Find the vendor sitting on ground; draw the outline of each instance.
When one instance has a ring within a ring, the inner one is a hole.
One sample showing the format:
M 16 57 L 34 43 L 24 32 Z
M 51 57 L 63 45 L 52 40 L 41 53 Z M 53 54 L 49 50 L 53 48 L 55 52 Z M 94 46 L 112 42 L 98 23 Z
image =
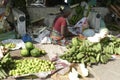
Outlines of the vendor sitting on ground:
M 56 17 L 53 23 L 53 28 L 51 34 L 52 41 L 53 43 L 57 43 L 58 44 L 62 42 L 60 41 L 68 37 L 71 37 L 76 36 L 70 32 L 69 32 L 67 24 L 67 20 L 66 19 L 71 13 L 71 8 L 68 6 L 61 6 L 60 9 L 60 14 L 57 16 Z

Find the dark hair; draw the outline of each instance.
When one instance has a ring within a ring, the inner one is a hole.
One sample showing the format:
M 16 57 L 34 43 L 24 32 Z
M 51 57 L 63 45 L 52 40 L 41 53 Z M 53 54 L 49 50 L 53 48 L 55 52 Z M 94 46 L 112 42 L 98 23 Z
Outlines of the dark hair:
M 71 8 L 67 5 L 62 5 L 62 7 L 61 5 L 59 9 L 60 13 L 58 14 L 57 15 L 55 19 L 54 18 L 53 24 L 54 26 L 54 24 L 58 18 L 62 16 L 66 13 L 71 12 Z
M 60 9 L 59 10 L 61 14 L 68 13 L 66 12 L 71 12 L 71 10 L 70 6 L 66 5 L 62 6 L 64 5 L 60 6 Z

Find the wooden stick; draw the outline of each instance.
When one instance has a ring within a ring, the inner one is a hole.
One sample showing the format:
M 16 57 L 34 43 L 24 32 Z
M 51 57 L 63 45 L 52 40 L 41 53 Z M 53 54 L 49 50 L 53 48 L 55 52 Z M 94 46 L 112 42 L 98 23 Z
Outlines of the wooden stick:
M 110 5 L 110 7 L 112 10 L 113 11 L 120 17 L 120 13 L 118 11 L 115 7 L 116 6 Z
M 117 9 L 119 12 L 120 14 L 120 6 L 116 5 L 114 5 Z
M 70 8 L 74 8 L 80 5 L 79 4 L 78 2 L 77 4 L 71 5 Z

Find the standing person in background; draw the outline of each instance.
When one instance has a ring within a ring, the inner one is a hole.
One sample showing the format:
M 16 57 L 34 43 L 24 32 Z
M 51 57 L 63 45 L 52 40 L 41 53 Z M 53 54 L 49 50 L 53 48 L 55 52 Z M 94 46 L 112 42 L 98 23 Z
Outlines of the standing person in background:
M 11 28 L 10 30 L 14 30 L 15 29 L 15 25 L 16 23 L 14 19 L 14 16 L 12 10 L 13 8 L 17 8 L 18 9 L 24 13 L 25 13 L 26 21 L 26 27 L 28 27 L 30 23 L 30 19 L 29 14 L 27 10 L 26 4 L 26 0 L 0 0 L 0 7 L 4 7 L 5 9 L 4 16 L 6 17 L 4 18 L 6 22 L 7 21 L 8 22 Z
M 60 14 L 57 16 L 56 17 L 53 23 L 53 27 L 51 28 L 53 28 L 51 34 L 52 41 L 53 43 L 57 43 L 58 44 L 62 42 L 60 41 L 68 37 L 72 37 L 76 35 L 74 35 L 70 32 L 69 32 L 67 24 L 67 20 L 66 19 L 71 13 L 71 8 L 69 6 L 65 5 L 66 6 L 61 6 L 60 9 Z
M 4 19 L 3 17 L 4 27 L 7 28 L 5 26 L 7 26 L 8 31 L 9 30 L 13 30 L 14 29 L 14 25 L 13 21 L 14 23 L 14 18 L 12 12 L 12 1 L 10 0 L 0 0 L 0 7 L 2 7 L 5 11 L 3 13 Z M 9 23 L 9 27 L 8 29 L 8 25 Z
M 6 19 L 9 24 L 10 25 L 12 30 L 16 29 L 15 28 L 14 21 L 14 16 L 12 12 L 12 8 L 13 8 L 12 4 L 12 0 L 4 0 L 5 2 L 6 9 L 5 13 Z
M 26 0 L 11 0 L 12 2 L 12 4 L 13 8 L 17 8 L 18 9 L 24 13 L 26 17 L 26 26 L 28 27 L 30 23 L 30 18 L 27 8 L 26 4 Z

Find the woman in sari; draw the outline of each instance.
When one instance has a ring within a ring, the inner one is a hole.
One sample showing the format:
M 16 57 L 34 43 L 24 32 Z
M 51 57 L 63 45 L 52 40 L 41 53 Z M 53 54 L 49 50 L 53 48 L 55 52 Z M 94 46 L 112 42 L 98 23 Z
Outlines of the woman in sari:
M 62 40 L 67 38 L 70 37 L 76 36 L 70 32 L 69 33 L 68 26 L 66 18 L 71 14 L 71 8 L 68 6 L 61 6 L 60 9 L 60 14 L 57 16 L 56 17 L 53 23 L 52 31 L 51 34 L 52 42 L 54 43 L 61 44 Z

